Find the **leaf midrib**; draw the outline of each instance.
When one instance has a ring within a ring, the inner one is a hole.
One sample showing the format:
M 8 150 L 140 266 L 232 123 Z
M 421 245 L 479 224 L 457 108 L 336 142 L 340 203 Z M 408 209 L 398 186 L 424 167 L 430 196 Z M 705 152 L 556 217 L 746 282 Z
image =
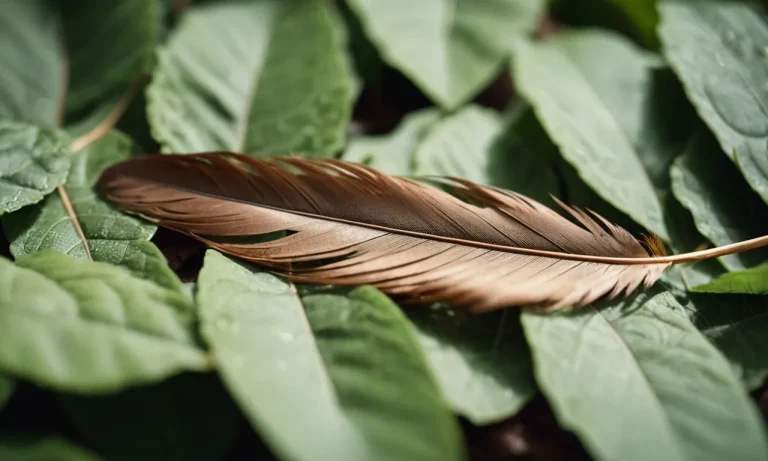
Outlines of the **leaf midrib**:
M 653 403 L 662 419 L 666 429 L 664 433 L 675 434 L 669 438 L 674 447 L 683 455 L 687 454 L 687 450 L 683 447 L 679 441 L 680 435 L 672 423 L 668 414 L 651 380 L 647 374 L 639 360 L 638 361 L 631 348 L 611 322 L 603 314 L 603 312 L 591 305 L 587 308 L 593 312 L 592 319 L 597 319 L 603 322 L 608 328 L 615 340 L 627 357 L 642 378 L 648 389 L 650 394 L 653 398 Z

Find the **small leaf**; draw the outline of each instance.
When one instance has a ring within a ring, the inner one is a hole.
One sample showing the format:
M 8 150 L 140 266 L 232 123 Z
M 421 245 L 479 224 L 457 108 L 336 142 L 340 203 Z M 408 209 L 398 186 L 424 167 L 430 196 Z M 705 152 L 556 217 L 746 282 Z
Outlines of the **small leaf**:
M 656 56 L 642 51 L 613 33 L 593 31 L 580 31 L 561 34 L 543 43 L 519 42 L 513 68 L 520 91 L 531 101 L 540 120 L 565 157 L 578 171 L 581 177 L 603 198 L 664 239 L 669 240 L 669 232 L 663 218 L 662 204 L 654 189 L 655 170 L 664 168 L 679 151 L 679 141 L 661 129 L 660 123 L 669 123 L 656 113 L 667 107 L 646 103 L 653 93 L 653 70 L 657 63 Z
M 70 165 L 66 145 L 68 140 L 65 134 L 58 131 L 10 121 L 0 121 L 0 214 L 16 211 L 23 207 L 39 202 L 65 181 Z
M 234 262 L 209 249 L 198 282 L 198 300 L 202 322 L 202 334 L 211 347 L 224 382 L 253 425 L 275 454 L 284 459 L 320 461 L 325 460 L 461 460 L 464 455 L 456 422 L 443 402 L 429 372 L 414 335 L 402 313 L 388 298 L 370 287 L 357 288 L 347 292 L 310 294 L 299 298 L 291 285 L 271 274 L 254 270 Z
M 764 264 L 737 272 L 724 274 L 719 277 L 704 284 L 693 287 L 690 291 L 702 293 L 719 293 L 764 294 L 768 294 L 768 262 Z
M 713 243 L 719 246 L 746 240 L 768 234 L 768 208 L 760 199 L 743 181 L 736 167 L 728 161 L 715 141 L 700 135 L 683 154 L 676 159 L 671 170 L 672 188 L 678 200 L 691 211 L 699 231 Z M 768 249 L 759 249 L 722 258 L 724 264 L 731 270 L 738 270 L 753 266 L 768 259 Z
M 523 313 L 522 322 L 532 350 L 537 379 L 562 425 L 576 433 L 597 460 L 663 460 L 719 461 L 724 459 L 761 460 L 768 458 L 765 432 L 756 409 L 724 358 L 689 321 L 682 308 L 669 293 L 654 294 L 642 293 L 599 309 L 595 308 L 553 315 Z
M 30 381 L 43 387 L 78 393 L 100 393 L 113 392 L 131 386 L 160 380 L 184 370 L 206 370 L 209 365 L 204 351 L 199 348 L 192 330 L 193 321 L 191 301 L 186 296 L 134 277 L 121 268 L 106 264 L 76 260 L 57 252 L 42 252 L 20 258 L 15 265 L 4 259 L 0 259 L 0 369 L 7 373 Z
M 95 454 L 85 449 L 75 445 L 65 439 L 58 437 L 33 438 L 29 437 L 6 437 L 0 438 L 0 459 L 18 461 L 99 461 L 102 459 Z
M 529 351 L 522 334 L 517 316 L 508 310 L 482 315 L 472 315 L 464 309 L 435 307 L 408 310 L 408 316 L 417 328 L 423 349 L 445 397 L 456 413 L 461 414 L 478 426 L 498 422 L 514 415 L 536 394 L 537 388 L 533 378 Z
M 440 118 L 440 111 L 431 108 L 414 112 L 405 116 L 393 132 L 385 135 L 369 136 L 360 136 L 351 139 L 343 156 L 344 160 L 366 164 L 383 172 L 391 175 L 408 176 L 412 175 L 413 159 L 413 154 L 420 142 L 429 130 Z
M 301 0 L 289 2 L 265 0 L 257 2 L 222 2 L 191 7 L 182 18 L 181 23 L 167 45 L 160 51 L 157 71 L 148 92 L 148 116 L 155 136 L 167 151 L 185 153 L 213 150 L 229 150 L 259 156 L 299 153 L 311 157 L 329 157 L 342 147 L 351 110 L 353 91 L 351 64 L 347 62 L 343 25 L 332 4 L 323 0 Z
M 183 374 L 149 387 L 131 389 L 116 395 L 104 396 L 60 396 L 60 400 L 77 427 L 78 431 L 99 454 L 111 461 L 173 461 L 206 461 L 223 459 L 238 434 L 241 417 L 239 411 L 214 374 Z
M 448 108 L 456 108 L 480 91 L 491 82 L 510 53 L 510 44 L 518 38 L 534 31 L 547 3 L 540 0 L 459 0 L 448 2 L 437 0 L 422 0 L 416 9 L 409 0 L 351 0 L 348 5 L 355 11 L 370 39 L 378 48 L 383 60 L 406 75 L 439 105 Z
M 526 148 L 525 141 L 515 132 L 517 124 L 525 114 L 522 110 L 511 120 L 506 122 L 494 111 L 473 105 L 469 105 L 435 125 L 424 138 L 416 151 L 414 161 L 414 175 L 419 176 L 434 175 L 459 177 L 479 183 L 513 190 L 544 202 L 550 202 L 549 194 L 557 195 L 555 176 L 545 163 L 545 159 Z
M 693 322 L 728 359 L 736 373 L 743 381 L 748 390 L 755 390 L 763 385 L 768 377 L 768 337 L 764 334 L 768 326 L 768 312 L 767 305 L 768 297 L 745 295 L 712 295 L 692 294 L 686 307 L 692 312 Z
M 181 290 L 181 283 L 168 267 L 163 254 L 149 240 L 155 232 L 156 226 L 125 214 L 100 198 L 93 188 L 101 172 L 114 163 L 131 157 L 139 152 L 138 147 L 126 136 L 118 132 L 112 132 L 74 155 L 65 188 L 84 234 L 93 260 L 125 266 L 141 277 L 156 281 L 166 287 Z M 10 245 L 11 253 L 17 258 L 40 251 L 55 250 L 83 260 L 88 258 L 84 245 L 58 193 L 48 196 L 42 203 L 3 217 L 3 223 Z
M 660 2 L 659 7 L 662 20 L 659 30 L 665 55 L 685 86 L 692 103 L 719 141 L 724 151 L 739 168 L 749 184 L 768 203 L 768 158 L 765 154 L 768 140 L 768 113 L 764 110 L 768 104 L 768 95 L 764 83 L 768 67 L 765 52 L 768 47 L 768 26 L 761 14 L 763 9 L 741 2 Z
M 0 411 L 5 406 L 12 396 L 16 385 L 15 380 L 7 376 L 0 375 Z

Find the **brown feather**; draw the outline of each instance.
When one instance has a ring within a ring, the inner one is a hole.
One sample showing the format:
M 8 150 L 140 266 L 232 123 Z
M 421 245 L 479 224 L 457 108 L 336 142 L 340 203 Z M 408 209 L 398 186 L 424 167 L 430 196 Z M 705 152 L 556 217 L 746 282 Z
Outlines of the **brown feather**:
M 97 186 L 108 200 L 161 226 L 185 233 L 224 253 L 269 267 L 296 282 L 342 285 L 371 284 L 392 295 L 406 295 L 419 302 L 444 301 L 481 311 L 521 304 L 551 309 L 567 306 L 582 306 L 604 296 L 611 298 L 654 283 L 675 258 L 651 256 L 629 232 L 593 213 L 595 219 L 585 212 L 558 202 L 581 225 L 571 222 L 540 203 L 519 194 L 454 178 L 443 179 L 460 198 L 407 178 L 389 176 L 362 165 L 334 160 L 310 160 L 288 157 L 266 160 L 225 152 L 188 155 L 156 155 L 134 158 L 115 165 L 103 173 Z M 266 242 L 249 238 L 286 230 L 289 235 Z M 659 243 L 651 239 L 651 248 Z

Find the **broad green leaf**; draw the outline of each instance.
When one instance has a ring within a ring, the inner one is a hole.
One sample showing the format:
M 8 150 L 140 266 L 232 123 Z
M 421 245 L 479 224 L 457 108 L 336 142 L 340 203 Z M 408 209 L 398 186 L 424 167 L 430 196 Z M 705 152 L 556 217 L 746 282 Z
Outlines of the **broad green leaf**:
M 11 119 L 49 126 L 57 126 L 60 109 L 59 105 L 64 89 L 66 70 L 66 60 L 61 48 L 59 36 L 61 32 L 58 15 L 49 0 L 30 0 L 26 1 L 6 1 L 0 4 L 0 60 L 3 70 L 0 74 L 0 119 Z M 0 192 L 0 197 L 6 196 Z
M 419 143 L 430 129 L 440 119 L 440 111 L 431 108 L 421 110 L 405 116 L 393 132 L 385 135 L 367 136 L 360 136 L 351 139 L 343 156 L 344 160 L 366 164 L 382 172 L 393 175 L 410 176 L 413 172 L 413 155 Z
M 725 359 L 690 322 L 683 309 L 669 293 L 642 293 L 599 309 L 594 307 L 551 315 L 523 313 L 522 322 L 532 350 L 537 380 L 563 427 L 576 433 L 596 460 L 664 460 L 719 461 L 724 459 L 761 460 L 768 458 L 766 435 L 757 411 Z
M 0 459 L 11 461 L 100 461 L 102 458 L 93 453 L 70 442 L 62 438 L 58 437 L 33 438 L 29 437 L 9 437 L 0 437 Z
M 398 307 L 372 287 L 360 287 L 344 293 L 316 293 L 299 297 L 292 286 L 276 276 L 240 265 L 209 249 L 198 282 L 198 296 L 203 336 L 211 347 L 224 382 L 253 425 L 275 454 L 284 459 L 320 461 L 325 460 L 457 460 L 465 458 L 456 422 L 441 398 L 439 390 L 433 381 L 410 326 Z
M 242 419 L 238 409 L 226 392 L 215 374 L 184 374 L 149 387 L 140 387 L 110 396 L 82 396 L 64 395 L 59 398 L 79 432 L 98 453 L 110 461 L 206 461 L 223 459 L 238 435 Z
M 65 181 L 70 167 L 69 153 L 66 147 L 68 140 L 65 134 L 55 130 L 11 121 L 0 121 L 0 214 L 16 211 L 26 206 L 39 202 Z
M 185 295 L 134 277 L 124 269 L 107 264 L 76 260 L 57 252 L 42 252 L 20 258 L 15 264 L 0 258 L 0 371 L 32 382 L 43 387 L 78 393 L 102 393 L 118 391 L 130 386 L 157 381 L 185 370 L 207 370 L 209 366 L 207 355 L 199 347 L 192 329 L 194 320 L 192 303 Z
M 220 2 L 191 7 L 185 14 L 179 26 L 159 55 L 157 71 L 148 92 L 148 116 L 154 134 L 166 151 L 184 153 L 212 150 L 230 150 L 257 156 L 285 155 L 297 153 L 310 157 L 329 157 L 342 147 L 351 111 L 353 88 L 350 65 L 345 54 L 346 45 L 341 21 L 331 3 L 323 0 L 299 0 L 288 2 L 276 0 L 262 0 L 250 2 Z
M 603 198 L 667 241 L 670 233 L 664 220 L 661 199 L 656 195 L 654 182 L 658 170 L 664 171 L 673 156 L 679 152 L 680 134 L 664 128 L 669 121 L 662 117 L 668 107 L 654 98 L 654 70 L 657 65 L 657 57 L 642 51 L 626 40 L 612 33 L 595 31 L 565 33 L 543 43 L 520 41 L 516 49 L 514 70 L 519 89 L 533 105 L 540 120 L 565 157 L 577 170 L 582 178 Z
M 445 397 L 455 412 L 464 416 L 478 426 L 497 422 L 515 415 L 533 396 L 537 390 L 532 373 L 529 350 L 522 335 L 517 315 L 508 310 L 482 315 L 472 315 L 465 309 L 436 306 L 432 308 L 415 308 L 407 311 L 408 316 L 416 326 L 423 349 Z
M 758 266 L 740 271 L 721 275 L 721 276 L 704 284 L 693 287 L 691 291 L 702 293 L 730 293 L 753 294 L 768 294 L 768 262 Z
M 51 2 L 47 0 L 31 0 L 20 2 L 4 2 L 0 7 L 0 62 L 4 63 L 0 83 L 0 119 L 7 118 L 49 126 L 60 126 L 79 121 L 78 134 L 98 124 L 111 109 L 106 109 L 102 103 L 113 106 L 121 94 L 148 70 L 154 55 L 154 48 L 159 39 L 160 24 L 159 5 L 156 0 L 118 0 L 107 2 L 96 0 L 68 0 L 60 2 Z
M 719 145 L 708 137 L 698 136 L 684 153 L 675 160 L 671 170 L 672 188 L 678 200 L 691 211 L 699 231 L 716 245 L 724 245 L 768 234 L 768 208 L 752 190 L 744 183 L 737 169 L 723 156 Z M 768 260 L 768 249 L 758 249 L 739 254 L 723 257 L 723 262 L 730 270 L 740 270 Z
M 768 376 L 768 337 L 765 333 L 768 328 L 768 297 L 749 295 L 716 295 L 692 294 L 686 307 L 691 310 L 694 323 L 717 347 L 729 361 L 750 392 L 762 386 Z
M 164 286 L 181 290 L 181 283 L 168 267 L 163 255 L 149 240 L 155 232 L 155 226 L 137 218 L 129 216 L 102 199 L 93 188 L 102 172 L 111 165 L 139 153 L 138 147 L 126 136 L 118 132 L 112 132 L 79 152 L 72 158 L 72 165 L 65 186 L 66 191 L 87 241 L 87 245 L 94 260 L 125 266 L 141 277 L 154 280 Z M 58 193 L 48 196 L 42 203 L 3 217 L 3 224 L 15 258 L 40 251 L 55 250 L 83 260 L 88 257 L 82 241 Z
M 0 375 L 0 411 L 10 399 L 14 392 L 16 383 L 13 379 L 7 376 Z
M 415 152 L 414 161 L 414 174 L 418 176 L 436 175 L 460 177 L 479 183 L 513 190 L 544 202 L 549 202 L 549 194 L 557 195 L 555 177 L 543 158 L 525 148 L 525 139 L 515 134 L 515 125 L 525 113 L 520 111 L 508 124 L 494 111 L 477 106 L 469 105 L 435 125 L 426 135 Z
M 445 108 L 455 108 L 467 101 L 491 82 L 510 53 L 511 44 L 519 37 L 529 34 L 536 28 L 545 6 L 545 0 L 420 0 L 416 8 L 410 0 L 350 0 L 349 5 L 355 11 L 370 39 L 377 47 L 384 61 L 401 71 L 434 101 Z
M 684 84 L 691 101 L 719 141 L 724 151 L 739 168 L 749 184 L 764 200 L 768 202 L 768 156 L 765 151 L 768 140 L 768 91 L 764 84 L 768 74 L 768 62 L 765 51 L 768 47 L 768 25 L 759 11 L 744 2 L 661 2 L 659 6 L 662 20 L 659 30 L 665 54 L 671 65 Z

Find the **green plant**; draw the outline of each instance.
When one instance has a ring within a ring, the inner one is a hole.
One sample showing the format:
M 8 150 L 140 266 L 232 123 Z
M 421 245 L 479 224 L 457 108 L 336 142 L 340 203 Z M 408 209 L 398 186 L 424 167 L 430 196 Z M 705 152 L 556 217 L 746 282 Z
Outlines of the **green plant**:
M 343 0 L 113 0 L 26 0 L 0 4 L 0 223 L 5 241 L 0 242 L 0 459 L 83 460 L 463 460 L 467 459 L 768 460 L 765 418 L 758 407 L 768 376 L 768 251 L 760 250 L 670 269 L 655 287 L 622 300 L 551 314 L 509 309 L 478 316 L 450 306 L 400 307 L 376 289 L 295 286 L 259 267 L 244 264 L 114 208 L 92 189 L 100 173 L 119 160 L 146 153 L 228 150 L 259 156 L 294 154 L 364 162 L 393 175 L 454 175 L 520 192 L 549 204 L 550 194 L 576 206 L 591 208 L 636 233 L 653 232 L 675 253 L 768 235 L 768 26 L 760 4 L 729 1 L 586 0 L 579 2 L 532 0 Z

